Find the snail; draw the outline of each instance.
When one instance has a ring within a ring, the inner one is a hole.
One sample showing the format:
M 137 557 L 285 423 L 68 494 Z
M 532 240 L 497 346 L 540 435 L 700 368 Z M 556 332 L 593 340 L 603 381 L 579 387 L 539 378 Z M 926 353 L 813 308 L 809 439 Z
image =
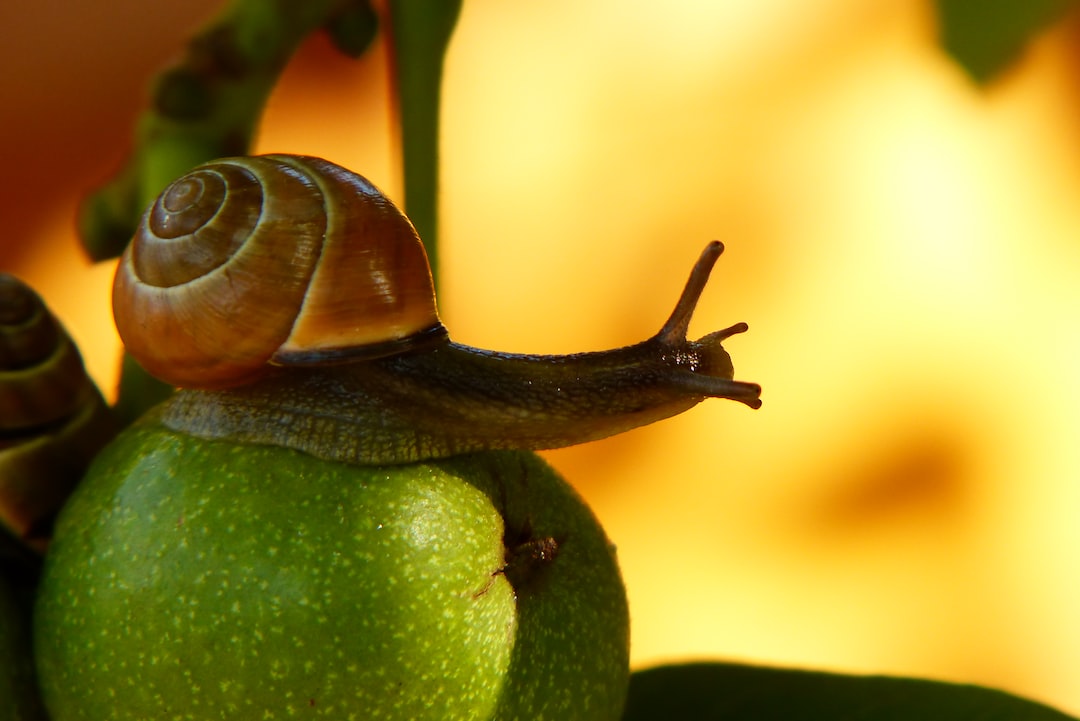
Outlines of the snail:
M 44 699 L 54 721 L 84 718 L 141 719 L 171 715 L 269 717 L 318 713 L 337 718 L 611 721 L 621 718 L 629 676 L 629 610 L 614 546 L 583 499 L 534 450 L 594 440 L 677 413 L 712 395 L 759 407 L 759 386 L 735 381 L 723 340 L 747 329 L 740 323 L 691 342 L 685 337 L 690 316 L 723 246 L 711 242 L 699 258 L 673 313 L 655 337 L 625 348 L 560 356 L 508 354 L 454 343 L 439 318 L 427 256 L 410 222 L 365 179 L 324 160 L 289 155 L 222 160 L 197 168 L 168 187 L 144 216 L 142 227 L 118 264 L 113 300 L 118 330 L 132 356 L 151 373 L 181 389 L 122 432 L 98 455 L 57 520 L 35 603 L 35 651 Z
M 94 454 L 111 439 L 117 430 L 102 397 L 86 373 L 80 354 L 72 341 L 35 292 L 16 277 L 0 273 L 0 524 L 30 548 L 43 551 L 52 519 Z
M 305 156 L 269 155 L 226 159 L 203 165 L 171 184 L 146 213 L 116 272 L 113 299 L 117 328 L 129 352 L 150 373 L 182 389 L 159 411 L 165 425 L 202 437 L 284 445 L 327 459 L 366 463 L 405 463 L 487 449 L 547 449 L 595 440 L 680 413 L 707 397 L 730 398 L 757 409 L 760 386 L 735 380 L 724 340 L 748 329 L 742 322 L 692 341 L 685 337 L 692 313 L 723 245 L 712 241 L 701 254 L 671 316 L 656 335 L 643 342 L 613 350 L 564 355 L 511 354 L 474 348 L 451 341 L 438 315 L 431 274 L 423 247 L 409 220 L 365 178 L 325 160 Z

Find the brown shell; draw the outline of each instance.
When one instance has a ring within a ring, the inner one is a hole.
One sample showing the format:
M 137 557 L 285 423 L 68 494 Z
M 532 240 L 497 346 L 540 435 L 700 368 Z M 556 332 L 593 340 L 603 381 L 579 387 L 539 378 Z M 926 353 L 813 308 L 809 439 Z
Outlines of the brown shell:
M 86 375 L 81 357 L 71 340 L 34 291 L 13 276 L 0 273 L 0 442 L 6 434 L 21 429 L 45 426 L 71 415 L 84 402 L 86 389 L 91 385 Z
M 86 373 L 80 355 L 71 338 L 32 289 L 14 276 L 0 274 L 0 526 L 37 551 L 43 551 L 52 520 L 96 453 L 115 435 L 116 425 L 105 402 Z
M 268 365 L 318 364 L 384 356 L 447 339 L 436 308 L 432 278 L 422 243 L 408 219 L 366 179 L 326 160 L 302 156 L 270 155 L 222 159 L 199 167 L 171 184 L 148 210 L 118 267 L 113 292 L 114 318 L 126 348 L 147 371 L 170 384 L 195 388 L 220 388 L 246 383 L 263 374 Z

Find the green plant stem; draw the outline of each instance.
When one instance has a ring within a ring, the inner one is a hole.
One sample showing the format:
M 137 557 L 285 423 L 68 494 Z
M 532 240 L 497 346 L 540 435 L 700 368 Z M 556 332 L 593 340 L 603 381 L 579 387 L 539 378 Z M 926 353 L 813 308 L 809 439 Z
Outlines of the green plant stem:
M 392 64 L 398 99 L 398 107 L 402 146 L 405 205 L 405 210 L 423 240 L 437 286 L 438 252 L 438 155 L 440 92 L 446 50 L 461 9 L 461 0 L 391 0 L 389 4 L 392 39 Z
M 179 62 L 156 77 L 150 104 L 138 121 L 133 152 L 115 178 L 90 196 L 81 210 L 78 225 L 86 251 L 95 261 L 120 256 L 133 234 L 142 211 L 167 184 L 196 165 L 219 157 L 249 153 L 264 105 L 287 62 L 304 39 L 315 30 L 324 26 L 337 47 L 352 58 L 361 54 L 374 38 L 378 19 L 367 0 L 232 0 L 214 20 L 192 39 Z M 170 387 L 147 375 L 135 362 L 124 358 L 116 413 L 125 425 L 172 392 Z
M 357 56 L 374 38 L 376 20 L 367 0 L 233 0 L 212 23 L 192 39 L 179 63 L 160 74 L 153 84 L 151 103 L 138 122 L 133 153 L 114 179 L 88 198 L 80 213 L 79 227 L 87 253 L 96 261 L 118 256 L 131 238 L 142 210 L 173 180 L 194 166 L 221 156 L 247 154 L 263 107 L 285 65 L 307 34 L 325 25 L 338 47 L 348 54 Z

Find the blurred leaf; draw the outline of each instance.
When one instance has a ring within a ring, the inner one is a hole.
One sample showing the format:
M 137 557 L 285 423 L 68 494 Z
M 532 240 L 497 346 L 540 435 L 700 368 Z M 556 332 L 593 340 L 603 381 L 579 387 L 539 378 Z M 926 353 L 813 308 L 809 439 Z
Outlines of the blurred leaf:
M 632 673 L 624 721 L 905 721 L 1077 721 L 1051 708 L 988 688 L 912 679 L 875 676 L 850 676 L 828 673 L 755 667 L 722 663 L 700 663 L 651 668 Z
M 392 35 L 393 61 L 401 129 L 405 194 L 405 211 L 417 230 L 424 244 L 433 273 L 437 281 L 438 259 L 437 247 L 438 149 L 441 85 L 445 53 L 460 12 L 461 0 L 392 0 L 390 4 L 390 22 Z
M 937 0 L 941 39 L 944 48 L 977 82 L 985 83 L 1017 57 L 1032 37 L 1055 21 L 1076 4 L 1073 0 Z

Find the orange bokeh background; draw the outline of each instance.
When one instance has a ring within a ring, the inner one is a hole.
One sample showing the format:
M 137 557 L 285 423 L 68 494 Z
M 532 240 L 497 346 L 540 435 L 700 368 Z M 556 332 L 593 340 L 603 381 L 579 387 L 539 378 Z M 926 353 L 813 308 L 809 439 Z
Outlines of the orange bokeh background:
M 610 440 L 545 454 L 585 495 L 618 546 L 633 610 L 633 663 L 717 657 L 860 672 L 907 674 L 1000 686 L 1080 714 L 1080 132 L 1076 28 L 1065 25 L 1041 37 L 1012 70 L 987 89 L 978 89 L 937 49 L 935 19 L 928 2 L 847 0 L 649 3 L 467 0 L 447 63 L 444 117 L 442 315 L 457 341 L 511 351 L 564 352 L 622 345 L 649 336 L 664 321 L 699 250 L 713 237 L 728 245 L 691 329 L 698 335 L 745 319 L 752 331 L 728 341 L 739 378 L 763 383 L 765 405 L 759 412 L 716 400 L 669 421 Z M 7 40 L 1 49 L 0 148 L 4 162 L 0 267 L 34 282 L 80 342 L 93 376 L 111 393 L 119 351 L 106 303 L 111 265 L 91 266 L 80 254 L 71 223 L 79 196 L 121 162 L 149 79 L 219 3 L 120 3 L 70 8 L 56 1 L 0 7 Z M 292 63 L 267 112 L 257 150 L 320 154 L 355 169 L 400 198 L 381 45 L 360 62 L 347 61 L 315 37 Z

